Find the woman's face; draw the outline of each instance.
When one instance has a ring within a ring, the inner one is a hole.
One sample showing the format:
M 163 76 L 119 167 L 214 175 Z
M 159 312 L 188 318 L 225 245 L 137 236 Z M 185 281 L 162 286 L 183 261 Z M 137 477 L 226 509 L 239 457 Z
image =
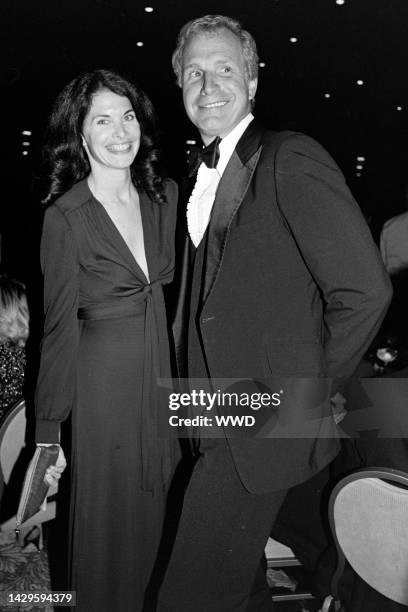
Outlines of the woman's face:
M 93 96 L 92 104 L 84 121 L 82 131 L 83 144 L 88 156 L 92 171 L 109 168 L 114 169 L 128 169 L 136 157 L 140 144 L 140 127 L 134 111 L 128 98 L 118 95 L 107 89 L 102 89 Z

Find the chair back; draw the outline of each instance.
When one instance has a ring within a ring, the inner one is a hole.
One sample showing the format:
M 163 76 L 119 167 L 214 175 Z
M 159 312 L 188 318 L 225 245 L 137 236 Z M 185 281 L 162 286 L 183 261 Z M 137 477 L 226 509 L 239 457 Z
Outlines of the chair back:
M 19 497 L 22 484 L 19 478 L 20 474 L 13 472 L 17 463 L 26 450 L 26 426 L 25 401 L 21 398 L 6 415 L 0 424 L 0 476 L 2 475 L 4 483 L 10 488 L 12 496 L 16 491 Z M 20 527 L 20 542 L 23 542 L 25 536 L 33 526 L 37 526 L 44 522 L 54 519 L 56 515 L 56 501 L 48 501 L 46 509 L 39 511 L 22 525 Z M 16 516 L 12 516 L 3 522 L 0 526 L 0 532 L 14 531 L 16 528 Z M 52 498 L 58 491 L 58 484 L 54 487 L 50 487 L 46 498 Z M 29 458 L 23 457 L 24 461 L 24 473 L 27 467 Z M 20 475 L 24 478 L 24 474 Z
M 368 468 L 354 473 L 342 479 L 332 492 L 329 504 L 329 519 L 337 548 L 339 563 L 332 582 L 332 593 L 338 599 L 338 583 L 344 568 L 344 557 L 360 577 L 373 588 L 386 597 L 403 605 L 408 605 L 408 474 L 400 471 L 384 468 Z
M 25 412 L 25 401 L 21 398 L 5 416 L 0 425 L 0 469 L 3 477 L 3 481 L 7 484 L 14 466 L 25 444 L 26 419 Z

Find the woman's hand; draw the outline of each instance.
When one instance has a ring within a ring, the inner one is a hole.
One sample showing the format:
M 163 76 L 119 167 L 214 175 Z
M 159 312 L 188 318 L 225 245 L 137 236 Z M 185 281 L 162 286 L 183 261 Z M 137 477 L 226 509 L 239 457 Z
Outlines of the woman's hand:
M 66 467 L 67 464 L 64 453 L 61 446 L 59 446 L 59 453 L 55 465 L 50 466 L 47 470 L 44 479 L 50 486 L 56 487 L 60 478 L 62 473 Z M 45 444 L 38 444 L 38 446 L 49 446 L 51 445 Z

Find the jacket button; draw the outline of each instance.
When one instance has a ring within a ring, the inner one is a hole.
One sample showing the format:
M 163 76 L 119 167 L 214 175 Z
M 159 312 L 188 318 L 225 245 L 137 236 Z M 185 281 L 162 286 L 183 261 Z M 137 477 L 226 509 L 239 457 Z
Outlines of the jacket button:
M 210 321 L 211 320 L 215 319 L 215 317 L 214 316 L 211 316 L 207 317 L 203 317 L 201 320 L 202 323 L 204 324 Z

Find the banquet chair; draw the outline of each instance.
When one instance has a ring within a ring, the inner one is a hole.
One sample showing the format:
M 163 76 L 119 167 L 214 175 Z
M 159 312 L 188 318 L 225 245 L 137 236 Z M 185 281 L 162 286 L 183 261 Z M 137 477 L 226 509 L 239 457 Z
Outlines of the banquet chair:
M 25 401 L 21 398 L 5 416 L 1 422 L 0 427 L 0 476 L 6 486 L 13 487 L 13 471 L 26 445 L 25 440 L 26 428 Z M 20 531 L 18 538 L 21 545 L 28 533 L 36 526 L 40 527 L 42 523 L 46 522 L 55 518 L 56 514 L 56 504 L 55 500 L 47 501 L 46 508 L 39 511 L 19 527 Z M 16 515 L 0 524 L 0 531 L 5 533 L 16 529 Z M 49 488 L 47 499 L 52 497 L 58 492 L 58 486 Z M 41 536 L 39 541 L 42 542 Z
M 338 563 L 331 582 L 331 595 L 325 598 L 321 612 L 345 612 L 345 607 L 341 600 L 339 587 L 345 567 L 346 561 L 367 584 L 387 598 L 402 605 L 408 605 L 408 473 L 386 468 L 367 468 L 352 473 L 341 480 L 334 489 L 329 500 L 329 520 L 337 550 Z

